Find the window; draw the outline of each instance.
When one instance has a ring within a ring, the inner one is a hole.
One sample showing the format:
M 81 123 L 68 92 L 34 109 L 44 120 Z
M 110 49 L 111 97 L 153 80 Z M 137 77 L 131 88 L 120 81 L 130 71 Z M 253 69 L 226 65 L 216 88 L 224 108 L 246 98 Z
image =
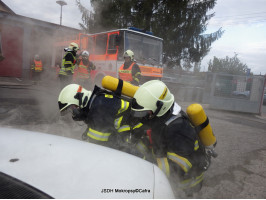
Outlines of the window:
M 130 49 L 134 52 L 135 56 L 135 59 L 139 62 L 143 62 L 149 64 L 162 64 L 162 40 L 157 39 L 149 36 L 147 35 L 138 34 L 129 32 L 126 33 L 125 44 L 125 49 Z
M 95 37 L 88 37 L 88 50 L 90 54 L 93 54 L 94 53 L 95 41 Z
M 87 43 L 88 39 L 87 36 L 81 35 L 80 38 L 80 49 L 87 49 L 87 47 L 88 41 Z
M 102 34 L 104 35 L 100 35 L 96 36 L 96 43 L 95 54 L 102 55 L 104 55 L 106 52 L 107 38 L 107 34 Z
M 118 45 L 118 41 L 117 37 L 118 39 L 118 34 L 113 34 L 109 36 L 108 52 L 108 54 L 115 54 L 117 50 L 116 46 Z

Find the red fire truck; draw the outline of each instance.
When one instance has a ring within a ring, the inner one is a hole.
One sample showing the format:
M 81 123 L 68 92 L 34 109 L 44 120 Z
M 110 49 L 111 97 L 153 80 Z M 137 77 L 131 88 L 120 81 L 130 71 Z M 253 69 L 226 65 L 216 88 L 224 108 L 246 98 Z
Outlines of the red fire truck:
M 122 65 L 124 61 L 123 56 L 124 51 L 130 49 L 135 53 L 134 57 L 137 63 L 140 67 L 142 76 L 144 81 L 155 79 L 161 79 L 163 75 L 162 55 L 163 39 L 155 36 L 153 36 L 151 32 L 145 32 L 141 30 L 134 28 L 129 28 L 127 29 L 121 29 L 104 32 L 93 34 L 84 34 L 80 33 L 74 38 L 59 38 L 62 40 L 55 43 L 55 54 L 54 61 L 62 59 L 63 49 L 68 46 L 72 42 L 76 42 L 79 46 L 81 51 L 85 50 L 89 51 L 90 55 L 90 60 L 95 64 L 96 68 L 91 75 L 92 80 L 97 84 L 106 75 L 110 75 L 118 78 L 118 68 Z

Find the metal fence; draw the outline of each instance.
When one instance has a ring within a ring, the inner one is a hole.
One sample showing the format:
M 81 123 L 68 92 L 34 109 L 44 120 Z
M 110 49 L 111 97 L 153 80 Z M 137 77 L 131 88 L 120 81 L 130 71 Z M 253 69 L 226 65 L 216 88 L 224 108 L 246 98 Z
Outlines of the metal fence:
M 195 76 L 187 74 L 185 75 L 177 74 L 173 72 L 164 74 L 164 78 L 162 79 L 170 88 L 176 94 L 177 100 L 182 101 L 205 103 L 209 104 L 210 108 L 234 111 L 260 114 L 261 110 L 264 88 L 265 80 L 265 76 L 243 76 L 226 74 L 212 73 L 206 73 L 199 76 Z
M 240 76 L 224 75 L 217 75 L 216 78 L 214 92 L 214 96 L 220 97 L 237 98 L 245 99 L 249 99 L 252 86 L 253 78 L 251 77 Z
M 265 78 L 264 76 L 239 76 L 235 75 L 215 74 L 210 74 L 213 78 L 212 82 L 212 86 L 210 96 L 210 101 L 209 103 L 211 108 L 226 110 L 243 112 L 261 114 L 261 109 L 264 90 Z

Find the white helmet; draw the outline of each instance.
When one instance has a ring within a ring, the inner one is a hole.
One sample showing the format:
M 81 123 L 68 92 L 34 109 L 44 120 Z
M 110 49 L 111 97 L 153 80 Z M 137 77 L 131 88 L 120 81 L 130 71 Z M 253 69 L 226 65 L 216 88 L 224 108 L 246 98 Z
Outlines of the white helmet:
M 63 111 L 71 105 L 75 105 L 81 108 L 82 108 L 86 107 L 91 96 L 92 92 L 85 89 L 81 86 L 77 84 L 72 84 L 65 86 L 61 91 L 58 98 L 58 102 L 60 111 L 61 113 Z
M 37 53 L 34 57 L 35 60 L 40 60 L 40 58 L 38 54 Z
M 127 50 L 126 52 L 125 50 L 123 57 L 124 55 L 124 59 L 126 57 L 130 57 L 132 62 L 133 60 L 134 62 L 134 55 L 133 51 L 129 50 Z
M 152 80 L 147 82 L 140 86 L 140 87 L 136 92 L 133 99 L 132 106 L 131 111 L 132 109 L 132 115 L 136 117 L 146 117 L 151 110 L 153 113 L 153 117 L 158 116 L 159 117 L 163 115 L 170 109 L 174 102 L 174 97 L 170 92 L 167 87 L 162 81 L 156 80 Z
M 68 48 L 69 49 L 70 49 L 76 52 L 79 50 L 79 47 L 77 43 L 73 42 L 71 42 Z
M 87 51 L 83 51 L 81 55 L 87 57 L 89 57 L 89 52 Z

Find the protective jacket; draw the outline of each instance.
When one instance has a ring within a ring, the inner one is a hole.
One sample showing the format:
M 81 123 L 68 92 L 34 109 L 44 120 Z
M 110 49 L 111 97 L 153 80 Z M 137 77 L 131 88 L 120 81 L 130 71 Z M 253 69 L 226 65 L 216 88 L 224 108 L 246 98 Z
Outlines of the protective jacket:
M 130 102 L 117 96 L 115 94 L 99 88 L 96 85 L 94 90 L 87 106 L 83 110 L 86 116 L 84 120 L 88 125 L 86 132 L 86 136 L 88 137 L 90 142 L 96 143 L 114 148 L 119 149 L 120 143 L 125 142 L 128 138 L 129 134 L 133 133 L 135 129 L 141 128 L 142 124 L 138 122 L 131 124 L 130 113 Z
M 170 179 L 171 182 L 179 186 L 179 188 L 190 191 L 200 189 L 203 178 L 203 173 L 206 162 L 204 148 L 201 144 L 197 134 L 194 128 L 191 124 L 187 116 L 182 110 L 177 110 L 181 108 L 174 103 L 172 107 L 164 116 L 155 118 L 150 125 L 152 132 L 151 136 L 152 138 L 152 143 L 153 151 L 156 161 L 158 165 L 166 174 Z M 181 179 L 181 183 L 179 182 Z
M 96 67 L 95 67 L 93 63 L 88 60 L 84 60 L 82 58 L 78 63 L 77 62 L 78 66 L 74 71 L 74 72 L 73 76 L 74 80 L 77 79 L 88 79 L 90 78 L 90 74 L 91 70 L 95 70 Z
M 40 60 L 35 60 L 34 58 L 34 68 L 35 72 L 41 72 L 43 69 L 42 61 Z
M 75 52 L 67 51 L 63 58 L 62 63 L 61 70 L 60 68 L 59 75 L 67 76 L 65 75 L 73 75 L 76 61 Z
M 135 85 L 139 85 L 141 76 L 141 72 L 139 66 L 134 62 L 129 62 L 131 63 L 126 63 L 122 65 L 121 66 L 119 69 L 119 78 L 125 81 L 127 81 Z

